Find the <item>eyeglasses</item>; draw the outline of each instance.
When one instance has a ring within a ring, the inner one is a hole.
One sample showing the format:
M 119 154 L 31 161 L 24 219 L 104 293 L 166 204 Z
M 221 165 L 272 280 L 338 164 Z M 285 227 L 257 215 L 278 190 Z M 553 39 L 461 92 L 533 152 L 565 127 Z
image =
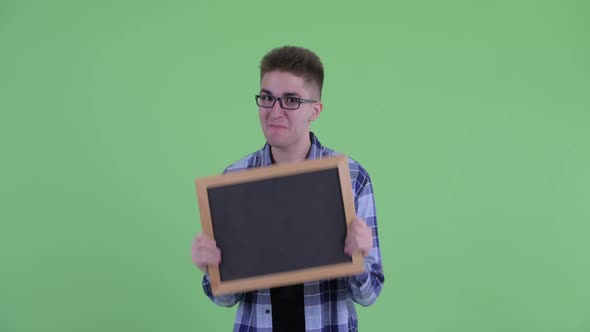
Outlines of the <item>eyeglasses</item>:
M 256 95 L 255 98 L 258 106 L 264 108 L 272 108 L 275 104 L 278 99 L 280 107 L 284 109 L 289 110 L 296 110 L 300 107 L 301 103 L 311 103 L 318 102 L 315 100 L 304 99 L 300 98 L 291 96 L 277 97 L 270 95 Z

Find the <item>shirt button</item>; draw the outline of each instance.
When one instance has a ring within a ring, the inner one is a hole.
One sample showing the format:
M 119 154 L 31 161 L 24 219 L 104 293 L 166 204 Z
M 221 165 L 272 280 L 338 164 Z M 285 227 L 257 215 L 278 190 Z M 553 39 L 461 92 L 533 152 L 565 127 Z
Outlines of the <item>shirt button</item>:
M 269 314 L 270 312 L 269 308 L 268 310 L 267 308 L 265 311 L 266 314 Z

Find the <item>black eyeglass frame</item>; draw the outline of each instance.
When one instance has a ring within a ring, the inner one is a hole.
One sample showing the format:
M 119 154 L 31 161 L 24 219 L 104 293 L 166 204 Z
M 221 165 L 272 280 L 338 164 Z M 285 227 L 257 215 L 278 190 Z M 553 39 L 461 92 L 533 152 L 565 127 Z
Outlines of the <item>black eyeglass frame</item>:
M 255 98 L 257 106 L 264 108 L 271 108 L 275 106 L 277 99 L 279 102 L 280 107 L 286 110 L 295 110 L 299 109 L 302 103 L 313 103 L 318 102 L 317 100 L 305 99 L 292 96 L 274 97 L 276 96 L 268 95 L 264 95 L 265 96 L 269 97 L 274 98 L 272 105 L 268 106 L 263 106 L 259 104 L 259 98 L 263 96 L 259 94 L 254 96 L 256 97 Z M 284 107 L 282 99 L 284 98 L 290 98 L 295 99 L 299 102 L 296 108 L 288 108 Z

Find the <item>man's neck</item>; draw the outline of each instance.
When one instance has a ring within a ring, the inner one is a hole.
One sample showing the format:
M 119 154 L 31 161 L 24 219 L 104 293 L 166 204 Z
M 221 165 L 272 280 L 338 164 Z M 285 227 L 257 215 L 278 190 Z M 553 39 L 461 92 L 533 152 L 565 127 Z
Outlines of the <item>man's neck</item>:
M 302 143 L 288 148 L 282 148 L 271 146 L 271 150 L 272 156 L 274 160 L 277 164 L 298 162 L 306 160 L 311 146 L 311 142 L 308 135 L 308 138 L 302 141 Z

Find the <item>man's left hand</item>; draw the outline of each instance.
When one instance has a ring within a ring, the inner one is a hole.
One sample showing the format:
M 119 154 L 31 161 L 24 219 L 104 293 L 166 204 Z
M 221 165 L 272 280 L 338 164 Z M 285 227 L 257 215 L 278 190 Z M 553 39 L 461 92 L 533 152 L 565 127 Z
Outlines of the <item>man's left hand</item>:
M 368 255 L 373 246 L 372 233 L 371 229 L 367 225 L 363 219 L 357 217 L 348 225 L 348 229 L 347 236 L 345 242 L 345 246 L 344 250 L 347 255 L 351 256 L 359 252 L 365 257 Z

